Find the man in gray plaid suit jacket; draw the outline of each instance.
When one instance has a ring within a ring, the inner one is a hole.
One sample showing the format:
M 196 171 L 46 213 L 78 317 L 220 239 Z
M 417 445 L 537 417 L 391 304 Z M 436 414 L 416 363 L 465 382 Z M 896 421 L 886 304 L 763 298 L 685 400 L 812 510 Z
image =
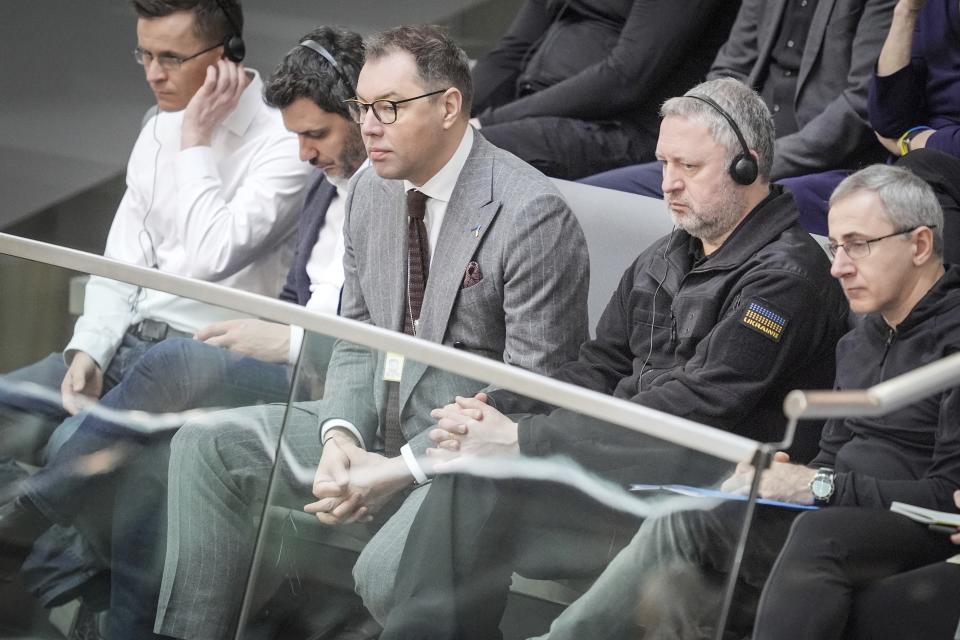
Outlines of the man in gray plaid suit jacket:
M 357 175 L 346 205 L 343 316 L 392 330 L 402 330 L 409 312 L 408 334 L 547 374 L 576 356 L 579 345 L 587 336 L 588 259 L 584 237 L 569 207 L 544 175 L 487 142 L 468 125 L 471 84 L 465 54 L 441 32 L 431 27 L 398 27 L 369 39 L 353 108 L 373 167 Z M 377 567 L 396 567 L 404 540 L 395 533 L 406 531 L 428 487 L 419 459 L 429 444 L 430 409 L 481 390 L 478 382 L 340 341 L 333 351 L 322 402 L 297 404 L 288 414 L 283 450 L 303 465 L 318 465 L 312 490 L 316 500 L 306 507 L 327 525 L 386 520 L 364 553 L 377 555 Z M 227 638 L 235 623 L 256 536 L 255 525 L 266 491 L 273 456 L 255 430 L 278 430 L 286 407 L 269 406 L 225 412 L 218 420 L 184 425 L 173 441 L 170 466 L 169 544 L 155 632 L 179 638 Z M 407 272 L 409 249 L 405 191 L 415 190 L 427 195 L 424 221 L 429 267 L 421 310 L 415 314 Z M 398 411 L 403 444 L 397 457 L 384 456 L 382 449 L 393 411 Z M 293 494 L 310 498 L 301 480 Z M 214 570 L 202 560 L 216 555 Z

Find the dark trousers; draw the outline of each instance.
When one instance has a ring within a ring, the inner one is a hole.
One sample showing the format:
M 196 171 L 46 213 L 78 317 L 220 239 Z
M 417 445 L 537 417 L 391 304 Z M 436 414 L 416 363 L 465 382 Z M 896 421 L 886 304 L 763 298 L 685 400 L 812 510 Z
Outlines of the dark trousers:
M 481 133 L 491 143 L 514 154 L 551 177 L 572 180 L 619 167 L 652 160 L 656 141 L 656 135 L 632 124 L 611 121 L 597 122 L 557 117 L 533 117 L 510 122 L 493 124 L 482 127 Z
M 63 525 L 75 524 L 111 568 L 111 609 L 108 626 L 110 640 L 151 636 L 162 574 L 165 549 L 167 495 L 166 490 L 169 441 L 180 422 L 179 416 L 160 429 L 140 428 L 148 425 L 123 424 L 90 413 L 46 466 L 24 483 L 24 491 L 49 519 Z M 227 407 L 287 400 L 289 384 L 286 365 L 267 363 L 188 339 L 176 338 L 163 341 L 143 355 L 122 381 L 103 397 L 99 406 L 122 410 L 135 409 L 156 414 L 211 407 Z
M 656 198 L 663 198 L 662 181 L 662 168 L 659 162 L 646 162 L 646 163 L 623 167 L 588 176 L 580 180 L 584 184 Z
M 472 476 L 443 476 L 435 479 L 410 531 L 400 563 L 395 590 L 395 606 L 387 619 L 381 640 L 457 639 L 493 640 L 501 637 L 499 626 L 514 571 L 531 579 L 594 578 L 632 537 L 640 523 L 634 518 L 605 508 L 565 485 L 519 480 L 496 481 Z
M 944 263 L 957 264 L 960 259 L 960 158 L 936 150 L 918 149 L 896 160 L 894 164 L 910 170 L 932 187 L 944 213 L 944 224 L 941 231 L 944 239 Z M 810 233 L 827 235 L 827 216 L 830 196 L 841 181 L 853 172 L 846 170 L 835 170 L 825 172 L 783 179 L 778 182 L 792 192 L 796 201 L 801 225 Z
M 960 617 L 960 566 L 942 562 L 959 551 L 944 534 L 930 532 L 926 527 L 888 511 L 838 507 L 805 514 L 795 521 L 785 545 L 763 591 L 753 638 L 785 640 L 847 637 L 858 639 L 895 638 L 905 640 L 913 638 L 951 638 Z

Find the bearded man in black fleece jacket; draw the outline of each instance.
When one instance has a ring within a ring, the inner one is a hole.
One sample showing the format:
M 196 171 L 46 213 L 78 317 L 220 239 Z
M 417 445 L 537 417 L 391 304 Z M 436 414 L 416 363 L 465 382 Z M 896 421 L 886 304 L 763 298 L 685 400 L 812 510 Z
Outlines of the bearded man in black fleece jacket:
M 954 388 L 878 417 L 834 418 L 823 429 L 820 454 L 807 466 L 794 464 L 781 452 L 761 481 L 760 497 L 826 508 L 797 518 L 798 510 L 761 506 L 757 511 L 738 580 L 738 593 L 728 632 L 738 639 L 749 633 L 758 596 L 785 541 L 821 560 L 815 567 L 793 565 L 793 572 L 776 571 L 785 593 L 772 606 L 765 592 L 754 639 L 841 638 L 854 588 L 880 577 L 943 560 L 956 552 L 946 535 L 931 532 L 924 526 L 886 511 L 893 500 L 940 510 L 956 511 L 952 497 L 960 483 L 960 388 Z M 960 269 L 942 267 L 942 212 L 931 187 L 905 169 L 876 165 L 848 177 L 833 193 L 829 218 L 832 273 L 840 282 L 854 312 L 868 314 L 862 323 L 839 342 L 837 349 L 837 389 L 864 389 L 960 351 Z M 620 553 L 590 590 L 555 620 L 548 637 L 552 640 L 593 637 L 635 638 L 642 628 L 648 638 L 693 640 L 713 637 L 719 612 L 722 577 L 730 569 L 745 505 L 733 500 L 711 509 L 677 511 L 645 521 L 629 546 Z M 858 546 L 844 544 L 843 533 L 814 525 L 846 512 L 863 515 L 855 521 L 869 533 L 869 540 Z M 723 485 L 725 491 L 746 493 L 754 474 L 751 466 L 743 463 Z
M 668 204 L 678 229 L 644 251 L 626 273 L 597 326 L 597 338 L 583 344 L 578 360 L 562 367 L 553 377 L 652 408 L 761 440 L 780 439 L 785 421 L 780 406 L 789 389 L 832 386 L 834 348 L 846 325 L 846 307 L 822 249 L 798 226 L 793 198 L 768 183 L 774 136 L 769 110 L 752 90 L 731 79 L 706 82 L 664 104 L 657 154 L 663 164 Z M 595 577 L 637 530 L 638 521 L 604 508 L 563 485 L 447 475 L 435 479 L 410 531 L 397 574 L 397 586 L 379 602 L 365 585 L 357 586 L 366 603 L 386 622 L 383 639 L 438 638 L 496 639 L 512 570 L 529 577 Z M 451 443 L 464 454 L 565 455 L 604 477 L 620 482 L 711 483 L 731 472 L 724 462 L 565 410 L 535 407 L 512 394 L 492 392 L 496 408 L 478 398 L 464 399 L 433 412 L 440 428 L 430 435 L 448 451 Z M 734 182 L 730 161 L 744 150 L 718 106 L 737 124 L 758 167 L 759 178 L 747 184 Z M 496 409 L 509 413 L 540 411 L 513 421 Z

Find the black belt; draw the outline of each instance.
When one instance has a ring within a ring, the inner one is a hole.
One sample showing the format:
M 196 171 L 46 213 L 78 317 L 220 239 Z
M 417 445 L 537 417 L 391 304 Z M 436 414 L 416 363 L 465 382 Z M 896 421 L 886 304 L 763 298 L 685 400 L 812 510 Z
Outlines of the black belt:
M 166 323 L 154 320 L 146 319 L 137 324 L 130 326 L 126 332 L 141 340 L 147 342 L 159 342 L 167 338 L 180 337 L 192 337 L 192 334 L 174 329 Z

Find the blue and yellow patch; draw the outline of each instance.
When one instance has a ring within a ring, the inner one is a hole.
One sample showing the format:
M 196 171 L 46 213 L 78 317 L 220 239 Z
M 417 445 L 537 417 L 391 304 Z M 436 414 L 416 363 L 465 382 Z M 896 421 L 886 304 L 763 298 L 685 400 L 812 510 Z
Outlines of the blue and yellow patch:
M 774 341 L 779 342 L 785 329 L 788 319 L 781 314 L 774 311 L 767 304 L 752 299 L 747 305 L 741 318 L 743 324 Z

